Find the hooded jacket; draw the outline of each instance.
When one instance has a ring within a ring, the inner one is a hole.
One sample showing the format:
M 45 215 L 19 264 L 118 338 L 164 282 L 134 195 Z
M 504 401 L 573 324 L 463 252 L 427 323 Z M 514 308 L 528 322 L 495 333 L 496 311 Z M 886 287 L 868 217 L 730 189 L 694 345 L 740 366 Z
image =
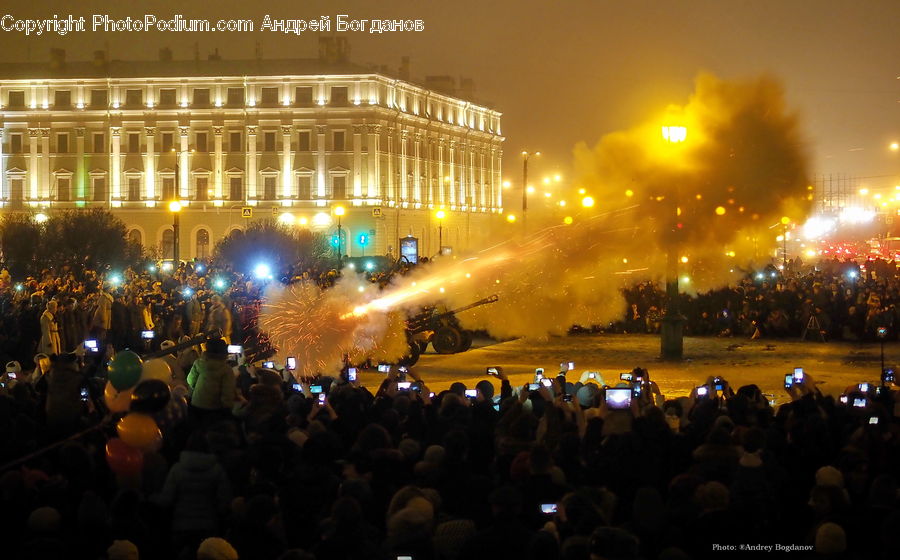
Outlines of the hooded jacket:
M 192 390 L 191 405 L 204 410 L 220 410 L 225 409 L 230 411 L 234 403 L 236 383 L 234 373 L 223 357 L 205 353 L 202 357 L 195 361 L 187 377 L 187 382 Z
M 214 454 L 192 451 L 182 451 L 179 460 L 169 471 L 162 492 L 156 496 L 154 501 L 163 506 L 173 508 L 172 517 L 172 530 L 176 532 L 199 531 L 217 531 L 219 513 L 227 507 L 231 499 L 231 489 L 225 472 Z

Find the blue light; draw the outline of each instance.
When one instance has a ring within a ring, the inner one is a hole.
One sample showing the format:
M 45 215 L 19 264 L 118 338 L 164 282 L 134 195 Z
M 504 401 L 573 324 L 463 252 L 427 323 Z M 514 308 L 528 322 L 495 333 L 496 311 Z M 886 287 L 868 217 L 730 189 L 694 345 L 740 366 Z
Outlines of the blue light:
M 219 289 L 223 289 L 224 288 L 226 284 L 224 280 L 220 278 L 219 278 L 214 281 L 214 286 Z
M 190 298 L 193 294 L 193 290 L 189 287 L 185 287 L 182 292 L 183 294 L 186 298 Z
M 114 285 L 118 285 L 121 281 L 121 278 L 117 275 L 111 275 L 109 279 L 110 284 Z
M 264 263 L 261 263 L 256 266 L 254 270 L 254 274 L 257 278 L 262 279 L 271 279 L 271 271 L 270 266 Z
M 149 265 L 148 270 L 151 272 L 156 272 L 157 268 L 155 265 Z
M 368 270 L 373 270 L 374 268 L 374 263 L 370 261 L 369 261 L 365 263 L 365 269 Z
M 762 280 L 764 277 L 765 276 L 761 273 L 757 273 L 756 278 L 758 280 Z
M 195 268 L 195 271 L 198 272 L 202 272 L 204 271 L 204 267 L 202 264 L 198 264 Z
M 858 273 L 855 271 L 850 271 L 848 275 L 851 279 L 854 279 L 858 277 Z

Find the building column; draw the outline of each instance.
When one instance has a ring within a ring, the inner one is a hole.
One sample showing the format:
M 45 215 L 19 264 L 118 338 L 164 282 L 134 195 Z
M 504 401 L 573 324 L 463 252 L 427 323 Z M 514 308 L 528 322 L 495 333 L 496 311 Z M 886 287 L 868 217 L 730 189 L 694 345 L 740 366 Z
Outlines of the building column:
M 281 174 L 282 190 L 282 196 L 289 199 L 294 197 L 292 190 L 293 177 L 292 168 L 293 168 L 291 143 L 292 139 L 292 126 L 288 125 L 281 126 L 282 136 L 282 170 Z
M 146 152 L 144 155 L 144 199 L 155 200 L 156 196 L 155 182 L 156 174 L 156 168 L 155 139 L 156 127 L 145 127 L 146 145 Z
M 214 186 L 214 200 L 222 200 L 223 196 L 223 126 L 213 126 L 214 138 L 213 176 Z
M 5 160 L 3 156 L 4 129 L 0 127 L 0 200 L 4 199 L 4 193 L 6 193 L 6 198 L 11 200 L 11 194 L 6 186 L 6 177 Z
M 246 168 L 246 191 L 245 196 L 247 200 L 253 199 L 257 198 L 257 157 L 256 146 L 257 126 L 246 126 L 247 135 Z
M 76 141 L 76 155 L 75 186 L 75 196 L 76 200 L 85 198 L 86 186 L 85 152 L 84 148 L 85 136 L 85 127 L 78 127 L 75 129 Z
M 29 144 L 29 159 L 27 172 L 29 184 L 28 194 L 23 198 L 38 199 L 39 195 L 38 184 L 39 172 L 38 147 L 38 139 L 40 134 L 40 130 L 36 128 L 28 128 Z
M 362 159 L 361 148 L 362 134 L 366 125 L 353 125 L 352 129 L 353 131 L 353 196 L 356 198 L 362 198 Z M 356 88 L 359 87 L 357 82 Z
M 368 163 L 367 167 L 368 175 L 367 196 L 370 198 L 382 197 L 382 193 L 380 181 L 380 125 L 366 125 L 368 135 L 367 142 L 367 153 Z
M 49 199 L 51 194 L 50 156 L 50 128 L 41 128 L 41 156 L 40 160 L 41 172 L 42 193 L 41 197 Z
M 400 200 L 407 203 L 410 199 L 409 192 L 410 187 L 408 179 L 408 154 L 409 130 L 403 129 L 400 134 Z
M 327 126 L 323 125 L 316 125 L 317 140 L 316 141 L 316 161 L 317 195 L 320 199 L 325 197 L 326 191 L 326 183 L 327 171 L 326 167 L 325 140 Z
M 445 192 L 447 181 L 445 180 L 444 151 L 445 141 L 442 137 L 437 139 L 438 149 L 438 171 L 437 184 L 439 203 L 443 206 L 449 198 Z
M 110 195 L 112 199 L 121 199 L 121 159 L 120 155 L 121 133 L 121 127 L 110 127 L 111 142 L 110 165 Z
M 492 187 L 496 196 L 496 203 L 498 209 L 503 207 L 502 192 L 502 174 L 501 165 L 503 153 L 501 149 L 494 148 L 492 151 L 491 163 L 492 169 Z
M 456 205 L 457 201 L 456 199 L 458 194 L 455 187 L 456 183 L 456 174 L 455 159 L 456 161 L 455 153 L 457 145 L 457 141 L 452 139 L 449 142 L 449 183 L 450 205 Z M 461 200 L 460 205 L 463 204 Z
M 421 146 L 423 137 L 421 133 L 415 133 L 414 138 L 414 149 L 413 172 L 413 197 L 414 202 L 422 202 L 421 166 Z
M 178 192 L 176 196 L 184 200 L 188 199 L 189 187 L 190 167 L 189 136 L 190 128 L 182 125 L 179 129 L 179 154 L 178 171 L 179 177 L 176 177 Z

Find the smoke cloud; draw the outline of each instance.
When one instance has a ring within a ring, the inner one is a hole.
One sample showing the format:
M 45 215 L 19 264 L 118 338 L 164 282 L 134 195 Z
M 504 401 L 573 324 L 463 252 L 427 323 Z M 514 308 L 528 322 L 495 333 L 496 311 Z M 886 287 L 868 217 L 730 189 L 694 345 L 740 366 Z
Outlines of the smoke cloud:
M 264 309 L 262 323 L 284 355 L 298 355 L 309 371 L 336 371 L 344 354 L 394 359 L 404 354 L 406 343 L 402 317 L 436 301 L 450 310 L 497 293 L 499 302 L 460 313 L 459 318 L 466 328 L 486 330 L 496 337 L 542 337 L 565 333 L 572 324 L 602 324 L 621 317 L 625 307 L 620 288 L 640 280 L 662 278 L 669 249 L 686 258 L 679 273 L 689 279 L 681 288 L 696 291 L 718 286 L 737 276 L 741 269 L 768 260 L 782 230 L 782 216 L 801 224 L 811 204 L 806 155 L 796 117 L 786 110 L 781 86 L 770 76 L 732 83 L 705 74 L 698 77 L 695 92 L 684 107 L 670 107 L 658 120 L 605 136 L 592 148 L 583 143 L 575 148 L 577 179 L 567 196 L 569 204 L 551 211 L 529 213 L 529 226 L 535 232 L 510 239 L 465 258 L 445 258 L 401 278 L 381 292 L 352 273 L 342 278 L 336 287 L 324 292 L 306 284 L 277 297 Z M 662 136 L 661 125 L 686 126 L 686 141 L 671 145 Z M 581 200 L 589 195 L 595 204 L 582 208 Z

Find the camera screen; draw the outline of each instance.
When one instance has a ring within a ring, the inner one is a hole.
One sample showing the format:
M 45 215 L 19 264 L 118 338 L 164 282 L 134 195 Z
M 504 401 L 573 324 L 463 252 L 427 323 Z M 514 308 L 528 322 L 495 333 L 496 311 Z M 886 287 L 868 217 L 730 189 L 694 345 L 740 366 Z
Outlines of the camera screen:
M 894 370 L 892 369 L 885 369 L 882 375 L 882 380 L 884 383 L 893 382 L 894 380 Z
M 866 399 L 864 398 L 854 398 L 852 407 L 864 408 L 866 405 Z
M 542 378 L 540 382 L 541 382 L 542 385 L 549 388 L 552 386 L 552 382 L 551 380 L 546 378 Z
M 486 368 L 486 374 L 490 376 L 495 376 L 499 375 L 498 368 L 494 367 L 490 367 Z
M 705 386 L 701 386 L 697 387 L 696 392 L 698 396 L 706 396 L 708 393 L 708 388 Z
M 301 385 L 298 383 L 294 383 L 296 384 L 292 384 L 293 391 L 302 392 Z
M 142 338 L 145 339 L 150 339 L 154 338 L 154 331 L 152 330 L 143 330 L 142 333 Z
M 628 381 L 632 381 L 634 376 L 630 373 L 623 373 L 621 374 L 620 375 L 620 380 Z
M 228 345 L 227 348 L 227 353 L 230 354 L 242 354 L 242 346 L 240 345 Z
M 841 402 L 843 404 L 847 404 L 848 400 L 848 396 L 847 395 L 843 395 L 839 397 L 839 402 Z
M 397 385 L 399 391 L 409 391 L 411 386 L 411 382 L 398 382 Z
M 794 376 L 791 374 L 787 374 L 785 377 L 785 388 L 789 388 L 792 387 L 794 380 Z
M 84 347 L 88 350 L 92 351 L 93 352 L 97 352 L 98 350 L 98 345 L 97 340 L 86 340 L 84 343 Z
M 17 375 L 16 372 L 11 371 L 7 371 L 9 372 L 6 372 L 8 378 L 11 379 L 17 379 Z
M 557 513 L 558 509 L 557 504 L 553 503 L 548 503 L 546 504 L 541 504 L 540 506 L 542 514 L 553 514 Z
M 500 408 L 500 404 L 498 403 L 494 403 L 493 406 L 494 410 L 498 412 L 499 412 Z
M 631 406 L 632 390 L 627 388 L 612 388 L 606 390 L 606 404 L 611 409 L 626 409 Z
M 795 367 L 794 370 L 794 374 L 795 376 L 799 376 L 802 378 L 804 371 L 802 367 Z
M 530 383 L 528 387 L 529 389 L 529 391 L 535 391 L 539 389 L 540 385 L 539 383 Z
M 286 362 L 286 368 L 289 370 L 295 370 L 296 368 L 296 361 L 295 357 L 287 357 Z
M 357 369 L 355 368 L 349 368 L 348 371 L 348 380 L 351 381 L 356 381 L 357 379 Z
M 310 393 L 313 394 L 322 394 L 323 392 L 323 386 L 318 384 L 314 385 L 310 385 Z
M 869 388 L 869 384 L 867 383 L 863 383 L 859 384 L 859 390 L 862 392 L 868 392 Z
M 320 404 L 324 404 L 326 399 L 326 395 L 323 393 L 319 393 L 318 399 L 318 403 Z
M 379 364 L 377 368 L 379 372 L 384 373 L 389 373 L 391 368 L 390 364 Z
M 878 417 L 872 416 L 874 417 L 870 417 L 868 423 L 871 425 L 876 425 L 880 422 L 879 421 Z
M 465 390 L 465 396 L 468 398 L 476 398 L 477 396 L 477 390 L 475 389 L 469 389 Z
M 88 391 L 87 388 L 81 388 L 80 395 L 82 399 L 87 399 L 88 395 Z
M 275 367 L 274 361 L 264 361 L 263 363 L 263 367 L 269 369 L 274 369 Z
M 570 361 L 567 365 L 568 366 L 568 370 L 571 371 L 575 369 L 575 363 Z

